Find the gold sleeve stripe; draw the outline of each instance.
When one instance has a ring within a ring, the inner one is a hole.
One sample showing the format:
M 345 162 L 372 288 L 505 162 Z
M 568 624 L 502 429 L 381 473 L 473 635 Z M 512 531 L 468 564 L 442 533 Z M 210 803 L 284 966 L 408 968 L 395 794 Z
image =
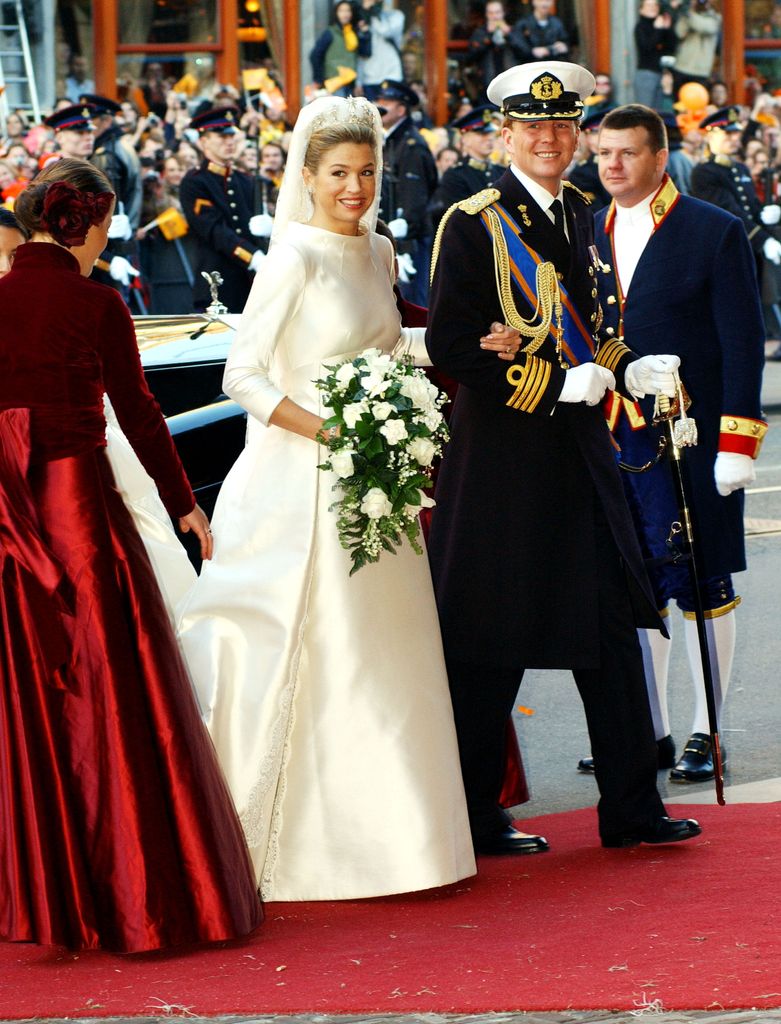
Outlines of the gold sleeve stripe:
M 213 207 L 213 202 L 207 199 L 202 198 L 198 198 L 195 202 L 194 207 L 194 214 L 196 215 L 200 214 L 201 210 L 209 207 Z
M 599 348 L 595 358 L 595 362 L 613 372 L 624 355 L 630 352 L 630 349 L 622 342 L 616 339 L 612 339 L 603 343 Z
M 515 364 L 508 369 L 506 376 L 509 384 L 515 388 L 514 393 L 506 403 L 508 407 L 529 413 L 535 410 L 547 388 L 550 381 L 552 367 L 550 363 L 534 356 L 528 356 L 524 365 Z
M 245 249 L 237 246 L 234 250 L 232 255 L 241 259 L 244 263 L 249 264 L 252 258 L 252 253 Z

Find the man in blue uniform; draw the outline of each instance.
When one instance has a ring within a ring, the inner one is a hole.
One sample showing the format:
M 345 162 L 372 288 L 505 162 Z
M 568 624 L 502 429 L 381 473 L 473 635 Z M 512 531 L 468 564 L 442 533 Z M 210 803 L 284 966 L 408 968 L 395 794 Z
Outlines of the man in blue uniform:
M 740 220 L 722 209 L 680 194 L 665 171 L 667 152 L 664 124 L 656 113 L 638 104 L 612 110 L 602 122 L 599 146 L 600 174 L 614 202 L 596 216 L 596 240 L 602 263 L 598 276 L 606 329 L 640 354 L 654 353 L 661 346 L 680 357 L 683 382 L 692 402 L 689 412 L 698 426 L 698 446 L 687 448 L 684 462 L 700 560 L 709 647 L 719 713 L 728 687 L 735 644 L 737 599 L 730 574 L 745 569 L 742 489 L 754 480 L 754 463 L 767 427 L 761 418 L 760 401 L 764 332 L 752 253 Z M 664 563 L 651 571 L 657 606 L 666 617 L 668 601 L 675 600 L 683 611 L 685 635 L 696 696 L 692 734 L 670 776 L 674 782 L 693 782 L 711 778 L 714 772 L 691 586 L 686 565 L 669 563 L 671 524 L 679 518 L 669 467 L 662 462 L 647 472 L 622 476 L 646 557 Z M 608 421 L 627 464 L 644 465 L 655 454 L 660 429 L 652 427 L 653 403 L 647 399 L 639 404 L 613 393 L 607 407 Z M 670 767 L 674 759 L 666 699 L 670 640 L 650 630 L 642 638 L 661 767 Z M 588 770 L 590 759 L 578 767 Z
M 496 119 L 498 111 L 492 104 L 485 104 L 474 108 L 451 123 L 450 127 L 460 133 L 461 160 L 455 166 L 445 171 L 429 205 L 429 211 L 436 225 L 442 215 L 453 203 L 460 201 L 493 184 L 505 171 L 505 167 L 490 160 L 499 130 Z
M 613 107 L 609 106 L 604 106 L 585 117 L 580 125 L 582 137 L 585 141 L 588 148 L 588 155 L 574 166 L 569 173 L 568 180 L 580 190 L 590 201 L 593 213 L 608 205 L 611 198 L 604 188 L 600 180 L 596 153 L 598 144 L 599 129 L 605 114 Z
M 593 220 L 584 197 L 561 179 L 575 152 L 584 97 L 592 93 L 595 79 L 584 67 L 550 60 L 510 69 L 492 81 L 487 94 L 506 116 L 502 134 L 513 164 L 495 186 L 467 200 L 441 223 L 434 249 L 435 267 L 427 342 L 434 365 L 460 383 L 450 423 L 452 437 L 440 470 L 429 547 L 474 843 L 478 853 L 526 853 L 546 848 L 544 840 L 517 832 L 498 805 L 503 773 L 504 730 L 525 668 L 572 668 L 584 706 L 597 766 L 601 844 L 609 847 L 683 840 L 699 834 L 697 822 L 668 818 L 656 788 L 656 750 L 636 626 L 661 628 L 600 404 L 607 389 L 616 386 L 625 395 L 672 389 L 677 358 L 652 356 L 640 359 L 616 338 L 599 341 Z M 512 363 L 503 363 L 479 346 L 486 324 L 506 323 L 519 332 L 521 345 Z
M 254 181 L 250 176 L 233 168 L 240 111 L 230 106 L 207 110 L 192 119 L 191 126 L 198 130 L 200 146 L 204 159 L 199 169 L 189 172 L 181 181 L 180 194 L 182 208 L 190 229 L 198 241 L 198 257 L 193 295 L 194 307 L 198 312 L 204 310 L 210 301 L 209 287 L 201 273 L 218 271 L 224 280 L 218 295 L 230 312 L 242 312 L 248 296 L 253 277 L 265 256 L 250 229 L 250 221 L 253 215 Z

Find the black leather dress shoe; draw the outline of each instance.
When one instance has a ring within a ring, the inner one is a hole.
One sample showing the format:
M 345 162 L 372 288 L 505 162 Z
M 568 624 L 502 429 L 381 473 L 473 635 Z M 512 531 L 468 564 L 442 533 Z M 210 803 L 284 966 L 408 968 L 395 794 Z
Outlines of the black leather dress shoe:
M 657 766 L 659 770 L 664 769 L 672 768 L 675 763 L 675 745 L 672 736 L 668 735 L 658 740 L 657 741 Z M 577 765 L 577 770 L 583 773 L 594 774 L 594 761 L 593 757 L 588 757 L 580 760 Z
M 524 835 L 513 827 L 508 825 L 504 830 L 487 836 L 474 837 L 474 849 L 477 854 L 498 855 L 509 855 L 530 854 L 548 851 L 549 845 L 544 837 L 533 835 Z
M 666 816 L 662 816 L 649 826 L 613 835 L 603 836 L 601 842 L 603 847 L 614 848 L 631 847 L 641 843 L 654 844 L 659 844 L 683 841 L 698 836 L 702 831 L 698 822 L 693 819 L 673 819 Z
M 682 755 L 671 771 L 669 777 L 671 781 L 679 783 L 687 783 L 707 781 L 713 779 L 715 773 L 711 738 L 706 734 L 694 732 L 687 742 Z M 722 767 L 726 767 L 726 750 L 721 748 Z

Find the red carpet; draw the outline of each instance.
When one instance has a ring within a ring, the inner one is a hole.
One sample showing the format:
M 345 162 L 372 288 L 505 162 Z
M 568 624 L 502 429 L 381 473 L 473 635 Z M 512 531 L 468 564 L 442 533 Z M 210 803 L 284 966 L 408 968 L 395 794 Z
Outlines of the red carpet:
M 181 1014 L 186 1007 L 192 1014 L 472 1012 L 573 1009 L 629 1009 L 658 999 L 666 1010 L 781 1007 L 781 951 L 779 850 L 781 804 L 674 809 L 699 818 L 706 830 L 703 838 L 673 846 L 604 851 L 596 845 L 596 819 L 592 809 L 551 816 L 524 824 L 547 835 L 554 851 L 530 858 L 482 858 L 479 877 L 439 893 L 339 904 L 270 904 L 266 923 L 253 941 L 204 951 L 126 957 L 0 944 L 0 1018 Z

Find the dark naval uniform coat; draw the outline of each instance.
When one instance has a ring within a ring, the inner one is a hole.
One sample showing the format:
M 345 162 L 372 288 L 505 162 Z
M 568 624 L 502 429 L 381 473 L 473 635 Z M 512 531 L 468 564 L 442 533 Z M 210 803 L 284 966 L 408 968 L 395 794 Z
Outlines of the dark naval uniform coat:
M 435 226 L 450 206 L 494 184 L 504 174 L 505 169 L 502 165 L 473 158 L 464 158 L 459 163 L 445 171 L 429 205 L 429 211 Z
M 433 364 L 460 384 L 450 421 L 451 437 L 439 474 L 429 547 L 446 656 L 502 669 L 543 668 L 596 668 L 599 661 L 599 613 L 594 596 L 598 572 L 595 533 L 595 501 L 600 504 L 625 563 L 638 625 L 659 626 L 602 409 L 581 404 L 556 404 L 566 375 L 548 338 L 535 356 L 518 355 L 512 365 L 479 348 L 479 339 L 494 321 L 505 321 L 496 287 L 491 240 L 479 217 L 456 209 L 445 225 L 433 283 L 427 343 Z M 597 327 L 596 275 L 589 247 L 593 245 L 593 218 L 585 200 L 573 188 L 564 188 L 570 244 L 510 170 L 496 184 L 502 203 L 521 229 L 524 241 L 544 259 L 553 261 L 587 327 Z M 621 387 L 624 368 L 636 356 L 614 340 L 603 344 L 598 360 L 614 372 Z M 513 283 L 514 300 L 521 315 L 529 319 L 533 311 Z M 519 385 L 509 382 L 507 374 L 515 371 Z
M 595 212 L 609 204 L 611 197 L 604 188 L 599 177 L 598 162 L 595 154 L 591 153 L 586 159 L 578 162 L 572 169 L 569 175 L 569 180 L 591 200 L 591 211 Z
M 757 257 L 761 257 L 764 244 L 771 235 L 763 225 L 760 218 L 761 204 L 758 199 L 750 173 L 745 164 L 725 156 L 713 158 L 695 165 L 691 175 L 691 196 L 708 202 L 733 215 L 742 221 L 752 249 Z
M 699 544 L 704 578 L 726 575 L 745 568 L 742 490 L 723 498 L 716 490 L 712 469 L 719 449 L 755 455 L 766 429 L 760 418 L 760 390 L 764 351 L 764 330 L 752 254 L 740 221 L 728 212 L 679 193 L 667 178 L 651 206 L 656 226 L 638 262 L 623 307 L 611 247 L 614 205 L 596 214 L 595 240 L 606 271 L 598 274 L 600 299 L 605 315 L 605 325 L 641 356 L 662 351 L 681 357 L 680 377 L 693 402 L 688 413 L 697 421 L 698 446 L 686 448 L 683 463 L 689 478 L 688 496 L 695 518 L 695 533 Z M 649 473 L 623 476 L 637 504 L 637 517 L 649 557 L 662 557 L 671 519 L 678 518 L 668 465 L 664 462 Z M 622 457 L 631 464 L 641 464 L 655 451 L 659 428 L 648 427 L 653 417 L 653 398 L 647 398 L 637 405 L 614 400 L 606 412 L 624 449 Z
M 248 223 L 253 214 L 254 182 L 248 174 L 204 160 L 199 169 L 188 172 L 180 184 L 180 198 L 183 211 L 191 231 L 198 241 L 198 252 L 193 293 L 194 308 L 201 312 L 210 303 L 210 290 L 201 272 L 219 271 L 224 281 L 219 290 L 219 296 L 230 312 L 242 312 L 254 278 L 247 266 L 260 245 L 249 231 Z

